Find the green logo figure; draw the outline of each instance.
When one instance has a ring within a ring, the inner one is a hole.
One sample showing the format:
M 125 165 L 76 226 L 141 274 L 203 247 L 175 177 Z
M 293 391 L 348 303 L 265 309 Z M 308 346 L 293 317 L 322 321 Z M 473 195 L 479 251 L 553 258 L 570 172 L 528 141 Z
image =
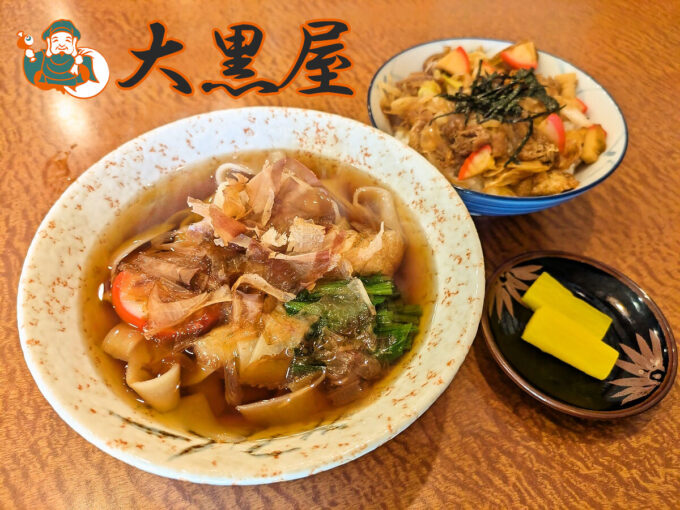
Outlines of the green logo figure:
M 30 83 L 43 90 L 53 89 L 81 98 L 88 98 L 97 95 L 105 86 L 108 81 L 109 73 L 108 65 L 102 55 L 94 50 L 87 48 L 78 48 L 77 44 L 81 36 L 80 32 L 70 20 L 59 20 L 52 23 L 42 34 L 42 39 L 46 41 L 47 49 L 36 52 L 32 50 L 33 38 L 21 31 L 17 34 L 19 38 L 17 45 L 25 50 L 23 66 L 26 77 Z

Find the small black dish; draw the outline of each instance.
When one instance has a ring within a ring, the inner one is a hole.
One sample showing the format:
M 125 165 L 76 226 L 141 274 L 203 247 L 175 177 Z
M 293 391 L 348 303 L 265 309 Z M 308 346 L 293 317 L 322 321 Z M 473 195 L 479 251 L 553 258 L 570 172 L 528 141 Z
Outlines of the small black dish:
M 667 321 L 657 306 L 639 286 L 620 272 L 597 261 L 577 255 L 553 251 L 543 251 L 524 254 L 505 262 L 488 281 L 482 322 L 483 332 L 490 351 L 505 373 L 526 392 L 550 407 L 574 416 L 595 419 L 611 419 L 634 415 L 649 409 L 663 398 L 671 388 L 677 371 L 677 353 L 674 337 Z M 619 359 L 609 376 L 603 382 L 591 377 L 522 340 L 521 335 L 533 312 L 522 303 L 521 296 L 533 281 L 545 270 L 574 294 L 609 316 L 613 321 L 603 341 L 619 351 Z

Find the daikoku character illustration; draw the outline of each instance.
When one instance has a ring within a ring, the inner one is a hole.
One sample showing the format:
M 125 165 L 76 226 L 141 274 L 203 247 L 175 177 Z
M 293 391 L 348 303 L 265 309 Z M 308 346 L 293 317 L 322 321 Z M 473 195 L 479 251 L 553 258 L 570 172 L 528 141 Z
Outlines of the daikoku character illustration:
M 34 40 L 32 36 L 22 31 L 17 33 L 18 39 L 17 46 L 24 50 L 24 72 L 29 82 L 43 90 L 53 89 L 80 98 L 89 98 L 98 94 L 107 84 L 109 77 L 109 70 L 105 59 L 98 51 L 88 48 L 79 48 L 78 43 L 82 35 L 71 21 L 62 19 L 53 22 L 42 34 L 42 38 L 46 43 L 46 49 L 37 51 L 33 49 Z

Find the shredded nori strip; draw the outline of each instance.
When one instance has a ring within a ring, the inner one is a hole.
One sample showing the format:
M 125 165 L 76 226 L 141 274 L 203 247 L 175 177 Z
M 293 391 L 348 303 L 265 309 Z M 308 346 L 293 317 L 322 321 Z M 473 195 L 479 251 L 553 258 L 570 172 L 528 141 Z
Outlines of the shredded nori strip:
M 459 91 L 454 94 L 440 94 L 440 96 L 454 103 L 454 108 L 451 112 L 433 117 L 432 121 L 445 116 L 455 114 L 465 114 L 465 126 L 474 113 L 479 124 L 492 120 L 496 120 L 503 123 L 514 124 L 523 123 L 527 125 L 527 132 L 504 165 L 512 163 L 519 163 L 517 157 L 533 133 L 533 120 L 559 111 L 561 107 L 557 101 L 547 93 L 546 89 L 537 79 L 533 69 L 521 69 L 512 73 L 496 72 L 489 75 L 482 75 L 481 70 L 482 61 L 480 61 L 478 72 L 470 88 L 470 92 Z M 546 111 L 530 114 L 521 106 L 520 101 L 524 98 L 532 98 L 542 102 Z

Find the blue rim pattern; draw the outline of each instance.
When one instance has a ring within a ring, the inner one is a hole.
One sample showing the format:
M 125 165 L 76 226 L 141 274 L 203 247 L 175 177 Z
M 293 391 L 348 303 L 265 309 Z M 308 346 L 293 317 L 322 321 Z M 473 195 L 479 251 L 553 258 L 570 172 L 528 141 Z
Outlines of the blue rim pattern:
M 535 212 L 558 205 L 584 193 L 602 182 L 612 175 L 621 163 L 627 151 L 628 141 L 628 130 L 626 121 L 621 109 L 609 92 L 596 81 L 592 76 L 566 61 L 548 52 L 538 51 L 539 55 L 544 54 L 556 59 L 560 63 L 569 65 L 592 80 L 605 94 L 609 98 L 616 109 L 623 124 L 623 147 L 619 157 L 605 174 L 589 184 L 557 195 L 534 197 L 512 197 L 496 195 L 491 195 L 453 185 L 471 214 L 478 215 L 501 216 L 523 214 Z M 371 105 L 371 96 L 374 89 L 376 80 L 386 66 L 399 56 L 412 50 L 429 44 L 446 42 L 454 44 L 461 41 L 477 41 L 494 43 L 513 44 L 509 41 L 474 37 L 467 38 L 438 39 L 411 46 L 397 53 L 384 62 L 373 75 L 368 88 L 367 97 L 367 109 L 370 121 L 373 126 L 380 129 L 376 123 Z

